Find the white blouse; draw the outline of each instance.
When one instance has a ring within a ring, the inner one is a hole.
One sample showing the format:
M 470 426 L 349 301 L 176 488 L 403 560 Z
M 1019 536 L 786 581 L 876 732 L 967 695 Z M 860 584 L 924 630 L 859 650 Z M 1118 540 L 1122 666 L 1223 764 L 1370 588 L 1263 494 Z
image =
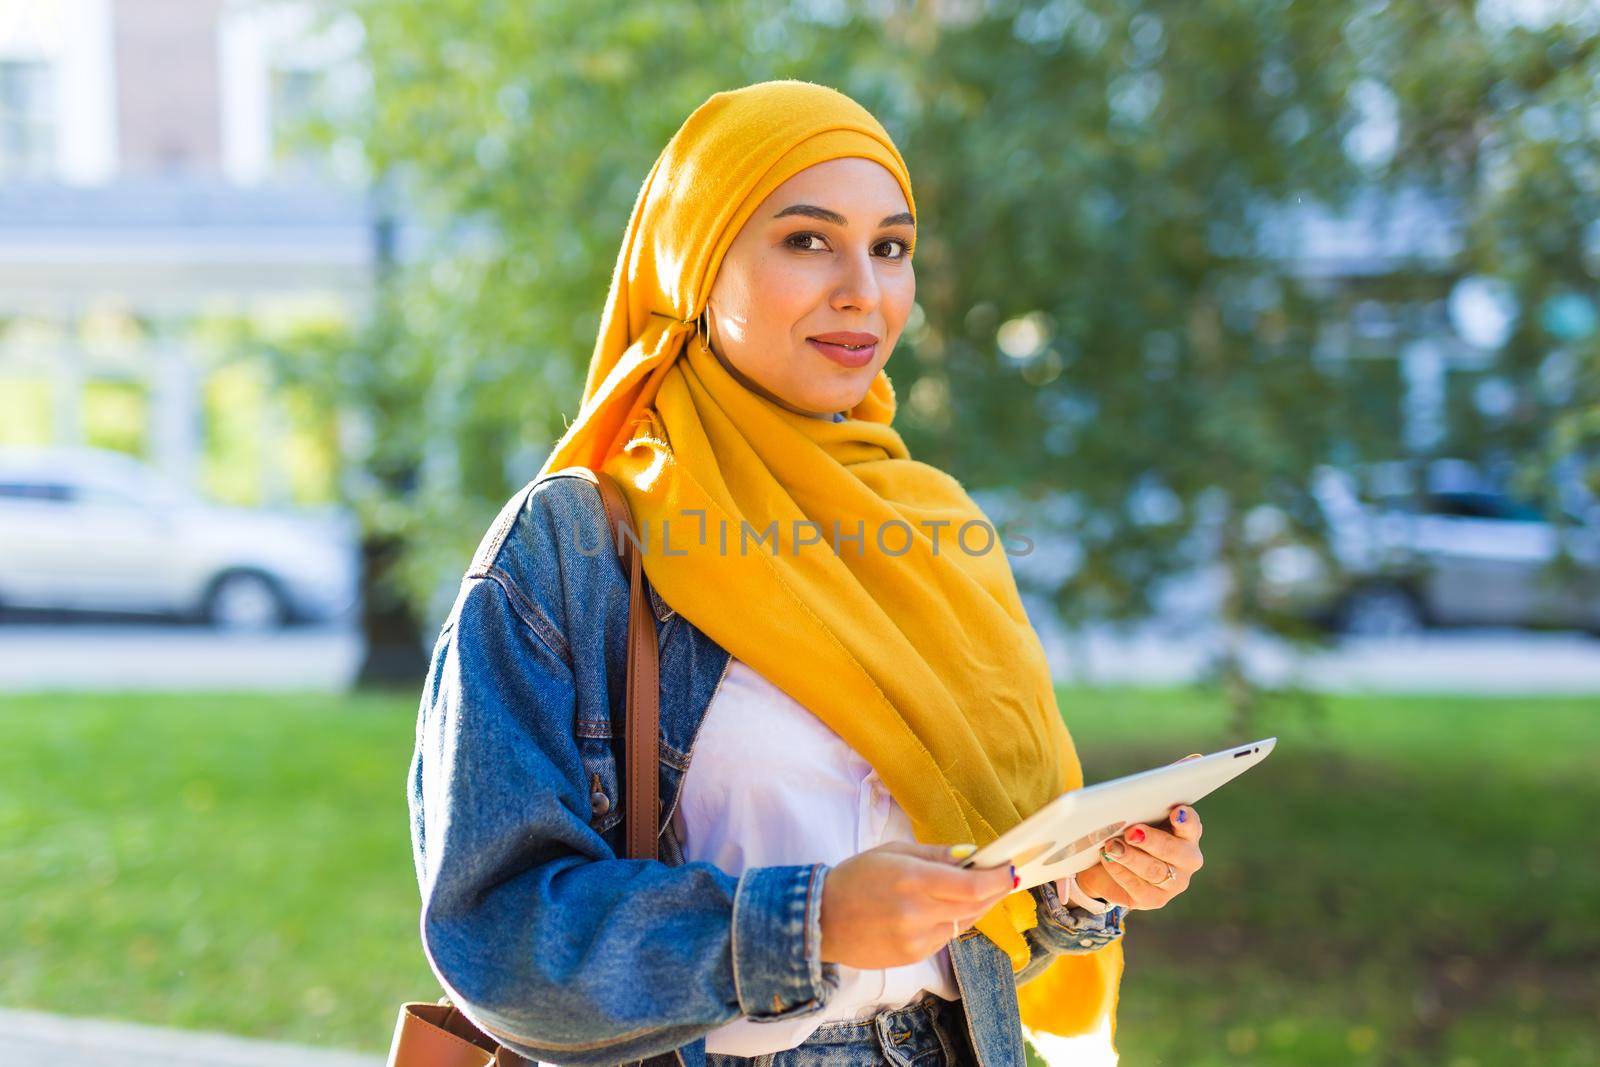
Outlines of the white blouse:
M 908 816 L 890 794 L 875 770 L 826 724 L 739 659 L 733 658 L 699 730 L 672 821 L 687 862 L 706 861 L 737 877 L 746 867 L 822 863 L 836 865 L 853 855 L 891 841 L 915 842 Z M 918 963 L 884 969 L 859 969 L 839 964 L 840 984 L 823 1009 L 798 1019 L 762 1022 L 738 1018 L 707 1033 L 706 1052 L 751 1057 L 794 1048 L 825 1023 L 860 1020 L 914 1001 L 926 990 L 950 1001 L 960 997 L 946 946 Z

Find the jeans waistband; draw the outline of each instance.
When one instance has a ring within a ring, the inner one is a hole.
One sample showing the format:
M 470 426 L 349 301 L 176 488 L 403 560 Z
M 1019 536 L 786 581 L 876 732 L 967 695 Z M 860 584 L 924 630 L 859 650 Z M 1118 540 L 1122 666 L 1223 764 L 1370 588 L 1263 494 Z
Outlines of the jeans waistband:
M 929 992 L 912 1003 L 862 1019 L 822 1024 L 797 1047 L 750 1058 L 708 1052 L 706 1060 L 709 1067 L 784 1067 L 803 1064 L 809 1067 L 906 1067 L 912 1064 L 975 1067 L 976 1063 L 962 1000 L 950 1001 Z
M 886 1010 L 866 1019 L 828 1023 L 818 1027 L 804 1042 L 804 1047 L 815 1050 L 832 1046 L 880 1044 L 886 1052 L 903 1049 L 908 1052 L 917 1049 L 945 1045 L 954 1054 L 949 1058 L 959 1062 L 970 1062 L 972 1056 L 963 1005 L 960 1000 L 950 1001 L 928 991 L 919 999 L 899 1008 Z M 945 1041 L 941 1042 L 932 1034 L 936 1030 L 944 1033 Z

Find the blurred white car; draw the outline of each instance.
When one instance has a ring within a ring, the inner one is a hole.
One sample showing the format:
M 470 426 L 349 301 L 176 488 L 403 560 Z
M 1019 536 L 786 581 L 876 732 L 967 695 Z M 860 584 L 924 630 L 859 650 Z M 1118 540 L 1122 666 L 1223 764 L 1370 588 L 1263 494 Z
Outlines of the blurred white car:
M 1319 473 L 1315 493 L 1328 521 L 1331 550 L 1340 567 L 1330 570 L 1309 547 L 1290 542 L 1267 549 L 1262 555 L 1262 599 L 1267 607 L 1292 611 L 1352 634 L 1383 637 L 1411 634 L 1428 627 L 1485 626 L 1582 629 L 1600 635 L 1600 506 L 1585 514 L 1568 510 L 1563 530 L 1547 520 L 1537 508 L 1506 493 L 1479 485 L 1433 486 L 1416 493 L 1379 493 L 1366 500 L 1351 475 L 1326 469 Z M 1551 566 L 1563 552 L 1569 564 L 1564 574 Z
M 142 462 L 121 453 L 78 447 L 0 447 L 0 607 L 178 615 L 206 620 L 221 629 L 267 630 L 292 621 L 341 619 L 355 612 L 360 593 L 359 537 L 352 521 L 342 513 L 322 518 L 218 505 L 201 498 Z

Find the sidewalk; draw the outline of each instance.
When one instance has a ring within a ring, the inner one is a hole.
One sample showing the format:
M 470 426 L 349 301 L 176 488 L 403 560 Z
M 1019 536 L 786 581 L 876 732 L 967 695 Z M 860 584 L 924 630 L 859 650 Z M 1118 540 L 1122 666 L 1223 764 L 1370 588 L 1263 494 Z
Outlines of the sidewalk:
M 170 1029 L 138 1024 L 0 1008 L 0 1063 L 8 1067 L 103 1067 L 106 1063 L 124 1067 L 381 1067 L 385 1057 L 319 1049 L 301 1045 L 247 1039 L 219 1033 Z
M 0 625 L 0 694 L 40 690 L 276 690 L 347 691 L 360 668 L 366 644 L 353 628 L 306 627 L 260 637 L 213 634 L 197 627 Z M 1269 686 L 1296 680 L 1316 690 L 1498 694 L 1600 694 L 1600 640 L 1579 633 L 1482 628 L 1427 632 L 1408 639 L 1342 639 L 1328 651 L 1301 656 L 1280 639 L 1250 634 L 1242 651 L 1252 677 Z M 1220 630 L 1175 609 L 1158 620 L 1125 627 L 1101 624 L 1068 633 L 1041 610 L 1029 607 L 1057 680 L 1107 685 L 1182 685 L 1194 680 L 1221 642 Z
M 365 652 L 365 639 L 359 630 L 348 626 L 298 626 L 265 635 L 215 633 L 199 626 L 107 624 L 44 625 L 7 622 L 0 626 L 0 693 L 53 689 L 78 690 L 194 690 L 259 691 L 282 690 L 345 692 L 358 674 Z
M 1245 639 L 1241 653 L 1250 677 L 1272 688 L 1295 683 L 1321 692 L 1418 693 L 1514 696 L 1600 694 L 1600 640 L 1580 633 L 1534 632 L 1484 628 L 1471 630 L 1431 631 L 1405 638 L 1342 638 L 1330 650 L 1302 655 L 1281 639 L 1253 633 Z M 1214 627 L 1182 631 L 1153 623 L 1124 628 L 1097 626 L 1069 634 L 1041 626 L 1041 638 L 1058 682 L 1103 685 L 1186 685 L 1196 678 L 1220 645 L 1221 633 Z

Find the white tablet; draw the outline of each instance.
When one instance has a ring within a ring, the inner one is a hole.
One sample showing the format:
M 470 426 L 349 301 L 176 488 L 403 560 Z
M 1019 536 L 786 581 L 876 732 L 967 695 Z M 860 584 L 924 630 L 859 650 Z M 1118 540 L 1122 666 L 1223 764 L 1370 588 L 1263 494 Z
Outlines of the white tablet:
M 1265 758 L 1275 746 L 1275 736 L 1233 747 L 1205 756 L 1159 767 L 1063 793 L 961 863 L 962 867 L 988 868 L 1014 863 L 1021 890 L 1089 868 L 1099 860 L 1099 843 L 1135 823 L 1158 824 L 1166 820 L 1172 806 L 1191 805 Z

